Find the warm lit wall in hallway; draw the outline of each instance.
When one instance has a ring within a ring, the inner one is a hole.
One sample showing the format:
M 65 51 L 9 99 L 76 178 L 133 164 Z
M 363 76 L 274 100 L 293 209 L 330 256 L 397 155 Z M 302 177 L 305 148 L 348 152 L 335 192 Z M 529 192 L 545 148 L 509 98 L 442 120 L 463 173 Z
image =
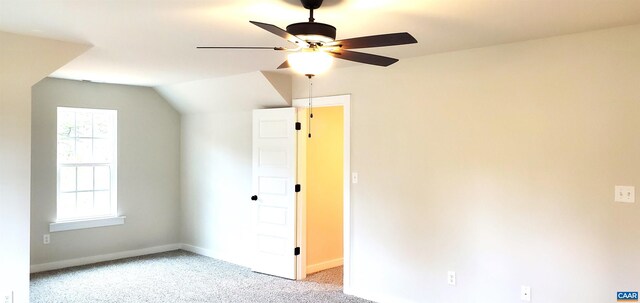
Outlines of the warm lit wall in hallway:
M 321 107 L 313 109 L 314 117 L 311 122 L 311 129 L 312 137 L 301 136 L 301 140 L 307 140 L 306 149 L 307 163 L 306 167 L 307 201 L 307 267 L 312 271 L 319 269 L 326 263 L 334 263 L 342 258 L 343 250 L 343 164 L 344 138 L 343 109 L 340 105 L 335 107 Z M 306 123 L 306 119 L 301 119 L 302 123 Z

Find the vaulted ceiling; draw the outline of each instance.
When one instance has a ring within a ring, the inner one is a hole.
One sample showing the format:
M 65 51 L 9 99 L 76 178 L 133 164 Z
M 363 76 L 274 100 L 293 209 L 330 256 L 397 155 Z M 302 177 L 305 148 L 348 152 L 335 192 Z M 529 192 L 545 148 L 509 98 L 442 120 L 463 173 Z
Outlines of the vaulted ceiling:
M 285 54 L 273 51 L 247 51 L 195 50 L 197 45 L 287 46 L 287 42 L 250 24 L 249 20 L 271 23 L 283 28 L 290 23 L 306 21 L 307 13 L 296 0 L 91 0 L 0 0 L 0 31 L 5 31 L 93 45 L 93 48 L 52 75 L 56 77 L 138 85 L 158 86 L 252 72 L 274 70 L 284 60 Z M 365 0 L 325 0 L 324 6 L 315 13 L 316 21 L 331 24 L 338 28 L 338 39 L 383 33 L 407 31 L 413 34 L 420 43 L 413 45 L 364 50 L 373 53 L 400 58 L 404 58 L 606 28 L 640 23 L 640 1 L 633 0 Z M 337 67 L 353 65 L 342 61 Z

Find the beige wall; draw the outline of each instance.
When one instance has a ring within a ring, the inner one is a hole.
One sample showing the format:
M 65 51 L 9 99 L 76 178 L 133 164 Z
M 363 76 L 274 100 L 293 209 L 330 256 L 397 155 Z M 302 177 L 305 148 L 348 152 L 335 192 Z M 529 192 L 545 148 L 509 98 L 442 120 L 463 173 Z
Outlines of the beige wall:
M 180 195 L 180 116 L 153 88 L 95 83 L 47 78 L 33 87 L 32 121 L 31 228 L 31 261 L 32 265 L 153 247 L 179 243 Z M 126 223 L 122 225 L 51 233 L 51 243 L 47 245 L 42 244 L 42 234 L 49 234 L 49 223 L 54 222 L 56 217 L 56 110 L 58 106 L 114 109 L 118 111 L 118 214 L 126 216 Z
M 343 109 L 340 105 L 335 107 L 319 107 L 313 109 L 314 117 L 311 122 L 312 130 L 312 139 L 306 138 L 307 131 L 298 138 L 306 144 L 306 182 L 302 184 L 306 189 L 307 237 L 307 267 L 313 269 L 307 273 L 312 273 L 314 268 L 322 269 L 322 264 L 342 259 L 343 253 L 343 176 L 344 132 Z M 307 124 L 307 118 L 299 119 L 303 124 Z M 305 118 L 308 111 L 303 109 Z
M 0 32 L 0 230 L 2 234 L 0 245 L 0 296 L 12 291 L 16 303 L 29 302 L 29 249 L 30 169 L 31 86 L 38 81 L 86 50 L 89 46 Z
M 640 26 L 627 27 L 402 60 L 388 69 L 364 66 L 332 70 L 330 74 L 315 78 L 314 95 L 352 94 L 352 170 L 359 172 L 359 184 L 352 184 L 352 277 L 352 292 L 384 302 L 517 302 L 521 285 L 532 286 L 533 302 L 614 302 L 616 291 L 640 289 L 640 204 L 613 203 L 613 185 L 640 185 Z M 294 97 L 304 97 L 308 94 L 307 78 L 297 77 L 294 83 Z M 458 286 L 447 286 L 446 275 L 449 270 L 457 271 Z

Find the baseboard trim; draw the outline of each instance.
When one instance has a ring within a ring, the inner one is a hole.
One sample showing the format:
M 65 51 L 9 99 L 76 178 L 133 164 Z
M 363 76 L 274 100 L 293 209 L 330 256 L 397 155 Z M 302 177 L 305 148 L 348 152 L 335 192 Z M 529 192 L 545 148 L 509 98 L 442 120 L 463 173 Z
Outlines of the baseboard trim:
M 240 266 L 247 267 L 251 267 L 250 265 L 240 261 L 237 256 L 231 256 L 233 255 L 223 253 L 219 251 L 204 248 L 188 244 L 181 244 L 181 249 L 187 251 L 208 257 L 219 260 L 235 264 Z
M 336 267 L 344 265 L 343 264 L 343 258 L 339 258 L 331 260 L 315 264 L 309 265 L 308 264 L 306 270 L 307 274 L 309 274 Z
M 100 255 L 59 261 L 32 265 L 30 267 L 30 272 L 33 273 L 59 269 L 90 264 L 126 258 L 146 255 L 181 249 L 181 244 L 167 244 L 169 245 L 164 245 L 140 249 Z
M 351 286 L 348 290 L 344 288 L 344 293 L 350 295 L 367 300 L 375 302 L 384 303 L 414 303 L 415 301 L 408 300 L 385 294 L 375 291 L 355 289 Z
M 187 244 L 181 244 L 181 249 L 187 251 L 197 254 L 216 259 L 218 259 L 216 255 L 212 250 L 203 248 L 200 247 Z

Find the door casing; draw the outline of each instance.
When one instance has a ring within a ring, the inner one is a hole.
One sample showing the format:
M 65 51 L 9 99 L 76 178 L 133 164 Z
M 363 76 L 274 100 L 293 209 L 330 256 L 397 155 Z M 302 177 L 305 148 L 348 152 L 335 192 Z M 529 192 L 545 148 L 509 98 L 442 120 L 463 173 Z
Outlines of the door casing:
M 351 180 L 350 153 L 350 119 L 351 95 L 338 95 L 334 96 L 313 97 L 313 107 L 343 106 L 344 132 L 343 171 L 343 261 L 343 290 L 345 294 L 350 294 L 350 286 L 351 236 L 351 214 L 350 191 Z M 301 254 L 297 260 L 297 279 L 302 280 L 306 278 L 306 270 L 307 260 L 306 247 L 306 199 L 299 194 L 297 201 L 298 205 L 297 210 L 297 242 L 301 248 Z M 295 108 L 308 108 L 308 98 L 302 99 L 294 99 L 292 103 Z M 298 138 L 304 138 L 304 134 Z

